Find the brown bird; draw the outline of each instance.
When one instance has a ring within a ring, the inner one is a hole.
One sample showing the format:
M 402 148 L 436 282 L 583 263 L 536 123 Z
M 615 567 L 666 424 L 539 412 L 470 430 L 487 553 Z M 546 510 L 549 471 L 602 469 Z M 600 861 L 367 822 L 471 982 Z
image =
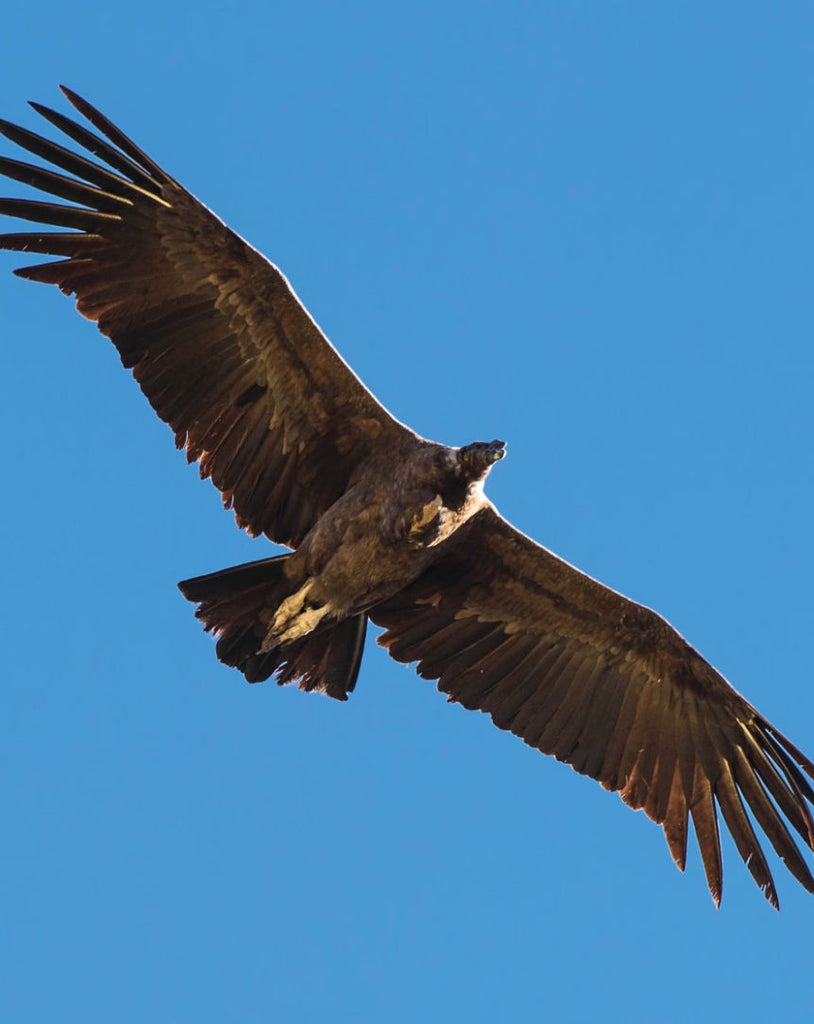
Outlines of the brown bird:
M 180 583 L 206 629 L 217 635 L 217 656 L 253 683 L 270 677 L 345 700 L 357 679 L 368 618 L 386 630 L 379 640 L 398 661 L 411 662 L 451 700 L 490 713 L 496 725 L 593 778 L 662 825 L 675 862 L 683 869 L 691 816 L 713 899 L 721 902 L 722 872 L 718 810 L 759 888 L 778 907 L 774 883 L 753 820 L 803 887 L 814 893 L 814 879 L 788 825 L 814 850 L 812 763 L 725 681 L 664 619 L 576 570 L 513 528 L 483 495 L 484 480 L 505 449 L 500 440 L 454 448 L 424 440 L 393 418 L 360 382 L 317 327 L 279 270 L 228 228 L 87 102 L 65 88 L 65 96 L 101 135 L 37 103 L 33 108 L 99 162 L 7 122 L 0 122 L 2 135 L 66 173 L 0 158 L 0 172 L 73 204 L 0 199 L 0 213 L 67 230 L 1 235 L 0 247 L 61 258 L 15 271 L 22 278 L 58 285 L 114 344 L 158 415 L 174 430 L 176 445 L 210 477 L 243 529 L 294 549 L 290 552 Z

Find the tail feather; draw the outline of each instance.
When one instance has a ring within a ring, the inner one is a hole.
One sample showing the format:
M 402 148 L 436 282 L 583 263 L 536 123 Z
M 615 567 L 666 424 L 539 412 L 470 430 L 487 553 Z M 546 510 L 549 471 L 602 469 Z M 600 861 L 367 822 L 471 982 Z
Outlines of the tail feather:
M 280 585 L 284 579 L 284 565 L 290 554 L 282 555 L 246 563 L 205 575 L 179 582 L 178 586 L 184 596 L 190 601 L 200 603 L 213 601 L 218 598 L 233 596 L 262 583 L 267 589 L 275 584 Z
M 198 604 L 196 614 L 206 630 L 219 636 L 215 652 L 222 662 L 240 670 L 249 682 L 263 681 L 274 674 L 279 685 L 295 682 L 305 691 L 321 691 L 336 699 L 345 700 L 354 687 L 360 666 L 368 617 L 363 614 L 346 619 L 291 642 L 263 651 L 269 625 L 279 604 L 291 593 L 291 584 L 283 571 L 288 554 L 235 567 L 181 582 L 179 588 L 185 597 Z

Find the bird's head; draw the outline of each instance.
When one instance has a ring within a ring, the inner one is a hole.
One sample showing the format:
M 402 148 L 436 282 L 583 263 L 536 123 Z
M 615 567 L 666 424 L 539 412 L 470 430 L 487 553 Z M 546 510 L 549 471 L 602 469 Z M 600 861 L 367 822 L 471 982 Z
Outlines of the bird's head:
M 505 441 L 495 440 L 490 442 L 474 442 L 459 449 L 458 454 L 458 460 L 465 477 L 472 482 L 484 479 L 494 463 L 504 458 L 506 446 Z

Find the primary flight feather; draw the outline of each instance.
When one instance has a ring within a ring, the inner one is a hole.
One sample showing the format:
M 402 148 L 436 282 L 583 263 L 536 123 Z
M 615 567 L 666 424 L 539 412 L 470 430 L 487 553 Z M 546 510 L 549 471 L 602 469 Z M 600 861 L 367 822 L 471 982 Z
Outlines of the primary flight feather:
M 792 833 L 814 851 L 813 764 L 729 685 L 663 618 L 581 573 L 513 528 L 483 495 L 484 479 L 505 448 L 499 440 L 452 448 L 425 440 L 394 419 L 362 384 L 320 331 L 279 270 L 220 221 L 85 100 L 64 88 L 68 99 L 97 131 L 37 103 L 32 107 L 96 160 L 2 120 L 0 133 L 59 170 L 0 157 L 0 173 L 69 202 L 0 199 L 0 213 L 60 229 L 0 235 L 0 248 L 60 257 L 15 271 L 22 278 L 58 285 L 114 344 L 156 412 L 173 429 L 177 445 L 219 489 L 241 527 L 294 550 L 179 584 L 206 628 L 218 636 L 217 656 L 253 682 L 271 677 L 344 700 L 357 679 L 368 618 L 386 630 L 379 640 L 398 661 L 411 662 L 453 700 L 489 713 L 497 725 L 592 777 L 663 826 L 672 855 L 683 869 L 691 818 L 714 900 L 722 896 L 719 811 L 753 877 L 773 906 L 779 901 L 755 824 L 804 888 L 814 893 L 813 875 Z

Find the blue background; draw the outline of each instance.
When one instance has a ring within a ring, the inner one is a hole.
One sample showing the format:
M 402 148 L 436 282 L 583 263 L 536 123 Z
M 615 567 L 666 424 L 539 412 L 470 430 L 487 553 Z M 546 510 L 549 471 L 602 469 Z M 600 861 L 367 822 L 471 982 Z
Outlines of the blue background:
M 26 98 L 64 107 L 55 85 L 63 80 L 103 109 L 165 167 L 278 264 L 353 368 L 395 414 L 425 435 L 450 443 L 504 437 L 510 453 L 489 478 L 489 494 L 509 520 L 585 570 L 667 616 L 754 704 L 810 754 L 814 753 L 812 477 L 812 301 L 814 13 L 808 3 L 493 2 L 172 4 L 146 0 L 137 6 L 47 2 L 5 10 L 0 48 L 0 115 L 40 130 Z M 11 278 L 19 257 L 1 258 L 1 335 L 3 714 L 0 718 L 0 1019 L 16 1022 L 502 1021 L 507 1020 L 811 1021 L 811 899 L 774 859 L 783 911 L 766 906 L 727 838 L 723 910 L 714 911 L 695 849 L 682 878 L 657 827 L 590 782 L 444 699 L 370 643 L 356 692 L 347 705 L 269 685 L 251 687 L 219 663 L 174 582 L 261 555 L 269 548 L 238 533 L 213 488 L 185 464 L 110 347 L 58 292 Z

